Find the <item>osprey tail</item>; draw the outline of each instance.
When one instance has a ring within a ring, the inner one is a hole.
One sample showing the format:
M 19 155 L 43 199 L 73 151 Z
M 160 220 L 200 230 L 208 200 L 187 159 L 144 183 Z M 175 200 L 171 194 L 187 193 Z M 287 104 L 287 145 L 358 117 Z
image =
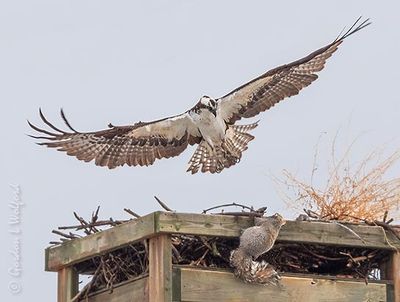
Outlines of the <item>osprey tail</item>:
M 202 172 L 219 173 L 225 168 L 227 168 L 239 162 L 244 151 L 248 149 L 247 144 L 255 137 L 247 132 L 254 129 L 258 126 L 258 122 L 247 125 L 230 125 L 225 133 L 225 137 L 221 144 L 212 147 L 204 140 L 202 140 L 189 162 L 189 167 L 187 171 L 193 174 L 197 173 L 201 169 Z

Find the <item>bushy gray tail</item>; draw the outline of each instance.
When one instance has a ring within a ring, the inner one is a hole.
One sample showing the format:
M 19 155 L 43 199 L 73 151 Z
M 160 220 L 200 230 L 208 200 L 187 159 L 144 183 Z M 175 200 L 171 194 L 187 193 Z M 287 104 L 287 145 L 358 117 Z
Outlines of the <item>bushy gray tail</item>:
M 251 256 L 248 255 L 240 248 L 232 251 L 230 258 L 230 263 L 234 270 L 234 275 L 238 278 L 242 280 L 247 283 L 251 283 L 267 285 L 268 284 L 275 285 L 279 285 L 280 276 L 273 266 L 263 260 L 258 262 L 253 260 Z

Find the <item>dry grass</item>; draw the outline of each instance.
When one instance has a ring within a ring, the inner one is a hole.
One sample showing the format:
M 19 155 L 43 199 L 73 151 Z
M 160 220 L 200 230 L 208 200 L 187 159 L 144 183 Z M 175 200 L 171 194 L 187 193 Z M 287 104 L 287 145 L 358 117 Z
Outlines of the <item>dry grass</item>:
M 374 151 L 357 164 L 351 164 L 351 153 L 354 141 L 338 161 L 336 160 L 335 139 L 332 144 L 331 158 L 329 162 L 328 177 L 324 186 L 318 187 L 312 183 L 315 176 L 317 164 L 318 146 L 314 158 L 314 162 L 309 183 L 300 180 L 288 171 L 284 170 L 284 179 L 278 181 L 285 186 L 284 198 L 292 209 L 304 208 L 313 211 L 319 219 L 336 220 L 356 222 L 363 220 L 372 221 L 377 220 L 381 222 L 387 211 L 389 216 L 398 219 L 399 215 L 400 193 L 400 176 L 387 180 L 386 173 L 400 160 L 400 150 L 382 159 L 382 152 Z

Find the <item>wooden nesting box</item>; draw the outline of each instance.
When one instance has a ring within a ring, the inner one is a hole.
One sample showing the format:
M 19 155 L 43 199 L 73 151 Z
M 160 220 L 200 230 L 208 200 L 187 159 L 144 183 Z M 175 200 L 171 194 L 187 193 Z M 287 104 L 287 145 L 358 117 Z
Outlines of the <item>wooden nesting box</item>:
M 172 265 L 171 234 L 186 234 L 225 237 L 236 237 L 240 235 L 241 230 L 253 225 L 253 219 L 246 217 L 239 217 L 220 215 L 189 214 L 165 212 L 156 212 L 84 238 L 67 241 L 61 245 L 47 248 L 45 262 L 47 271 L 58 272 L 58 302 L 68 302 L 78 293 L 78 275 L 74 266 L 90 258 L 148 239 L 149 245 L 149 273 L 143 277 L 117 285 L 111 295 L 108 291 L 99 291 L 89 297 L 88 302 L 106 302 L 155 301 L 159 302 L 176 301 L 274 301 L 312 302 L 317 301 L 353 301 L 385 301 L 400 302 L 400 254 L 395 250 L 400 248 L 400 242 L 391 234 L 379 227 L 356 225 L 347 225 L 364 240 L 364 242 L 345 228 L 335 223 L 288 221 L 282 229 L 278 238 L 279 242 L 288 242 L 383 249 L 390 251 L 391 255 L 389 261 L 381 266 L 381 281 L 371 281 L 367 284 L 362 281 L 317 275 L 283 275 L 281 287 L 246 284 L 234 278 L 233 274 L 227 271 L 212 270 Z

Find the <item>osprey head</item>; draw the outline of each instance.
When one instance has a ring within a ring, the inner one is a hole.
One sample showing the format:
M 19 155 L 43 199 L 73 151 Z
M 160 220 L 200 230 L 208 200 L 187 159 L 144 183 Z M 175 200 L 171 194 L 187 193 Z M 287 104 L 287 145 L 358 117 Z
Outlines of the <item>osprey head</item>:
M 204 96 L 202 97 L 201 97 L 198 103 L 198 107 L 201 108 L 207 109 L 209 111 L 216 117 L 217 103 L 215 100 L 208 96 Z

